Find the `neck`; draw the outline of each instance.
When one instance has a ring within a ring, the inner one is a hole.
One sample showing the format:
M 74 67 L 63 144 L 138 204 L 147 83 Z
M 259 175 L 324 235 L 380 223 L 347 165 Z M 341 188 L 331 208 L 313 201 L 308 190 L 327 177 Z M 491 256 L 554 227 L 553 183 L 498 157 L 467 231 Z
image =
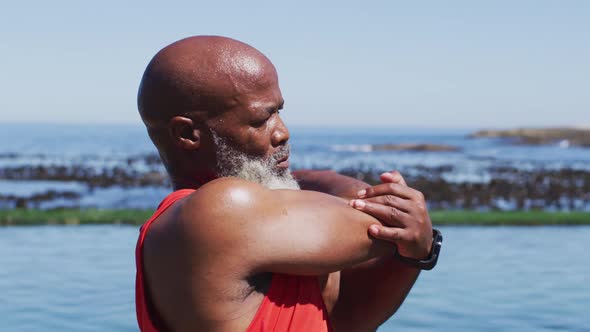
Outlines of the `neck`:
M 194 155 L 190 156 L 182 156 L 177 154 L 169 157 L 165 165 L 172 184 L 173 190 L 188 189 L 196 189 L 217 178 L 217 176 L 209 160 L 204 160 L 196 158 Z
M 171 175 L 171 179 L 174 190 L 187 189 L 196 189 L 217 178 L 216 174 L 210 173 L 208 174 L 199 174 L 195 176 L 175 176 Z

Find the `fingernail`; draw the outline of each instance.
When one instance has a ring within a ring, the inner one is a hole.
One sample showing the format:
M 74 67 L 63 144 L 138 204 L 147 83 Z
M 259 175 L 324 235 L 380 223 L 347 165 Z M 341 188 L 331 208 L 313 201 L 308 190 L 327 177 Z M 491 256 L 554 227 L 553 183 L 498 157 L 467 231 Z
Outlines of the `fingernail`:
M 366 194 L 366 190 L 364 189 L 359 191 L 358 191 L 357 195 L 359 198 L 363 198 Z
M 361 209 L 365 207 L 365 205 L 366 205 L 364 201 L 360 200 L 355 200 L 354 202 L 354 206 L 357 208 L 361 208 Z

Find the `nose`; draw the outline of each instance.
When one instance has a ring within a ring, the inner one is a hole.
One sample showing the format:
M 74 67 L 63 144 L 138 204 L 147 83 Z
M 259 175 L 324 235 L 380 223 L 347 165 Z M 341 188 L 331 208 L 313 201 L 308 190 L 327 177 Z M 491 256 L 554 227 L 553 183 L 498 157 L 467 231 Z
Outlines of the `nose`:
M 289 139 L 290 135 L 288 130 L 284 123 L 280 117 L 277 117 L 276 121 L 276 125 L 273 131 L 271 138 L 271 142 L 274 147 L 275 147 L 286 144 Z

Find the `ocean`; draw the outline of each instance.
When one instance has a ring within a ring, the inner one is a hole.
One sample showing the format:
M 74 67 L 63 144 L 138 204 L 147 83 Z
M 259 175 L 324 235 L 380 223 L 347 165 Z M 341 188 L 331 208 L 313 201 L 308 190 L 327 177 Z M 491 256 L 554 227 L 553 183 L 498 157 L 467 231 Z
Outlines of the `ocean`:
M 445 240 L 438 266 L 434 270 L 423 272 L 403 306 L 379 331 L 590 331 L 587 312 L 590 307 L 590 289 L 586 280 L 590 273 L 590 262 L 586 257 L 590 227 L 441 227 Z M 291 129 L 292 168 L 331 169 L 348 174 L 366 174 L 396 169 L 409 179 L 410 185 L 421 185 L 438 207 L 462 208 L 467 198 L 475 197 L 472 208 L 487 209 L 543 208 L 550 210 L 590 210 L 589 198 L 590 150 L 558 143 L 542 146 L 517 145 L 498 139 L 471 139 L 466 136 L 476 129 L 295 128 Z M 138 233 L 137 226 L 54 226 L 0 227 L 0 331 L 137 331 L 134 307 L 134 248 Z M 11 209 L 18 206 L 45 209 L 66 207 L 131 208 L 154 208 L 170 189 L 154 149 L 143 127 L 128 125 L 79 125 L 0 124 L 0 208 Z M 398 144 L 402 143 L 434 143 L 457 147 L 456 152 L 395 151 L 376 151 L 375 144 Z M 452 197 L 441 198 L 436 195 L 440 189 Z
M 405 302 L 396 314 L 381 327 L 378 331 L 507 331 L 521 332 L 526 331 L 590 331 L 590 322 L 587 317 L 590 300 L 590 288 L 587 281 L 590 271 L 590 262 L 586 256 L 590 227 L 440 227 L 445 239 L 438 264 L 432 271 L 423 271 Z M 137 226 L 56 226 L 0 227 L 0 319 L 0 331 L 19 332 L 137 331 L 134 307 L 134 250 L 138 232 Z
M 517 185 L 540 188 L 540 182 L 553 182 L 570 177 L 569 182 L 538 193 L 529 193 L 530 200 L 518 205 L 517 193 L 494 197 L 488 202 L 476 206 L 495 209 L 537 208 L 541 205 L 550 210 L 590 210 L 590 197 L 578 193 L 590 184 L 590 150 L 557 143 L 543 146 L 535 146 L 512 144 L 506 140 L 485 138 L 472 139 L 467 136 L 477 129 L 326 128 L 292 127 L 291 132 L 291 168 L 296 169 L 329 169 L 350 174 L 398 170 L 406 177 L 415 178 L 418 186 L 421 179 L 440 179 L 453 192 L 463 192 L 476 184 L 488 184 L 493 180 L 502 180 L 513 187 Z M 171 190 L 163 168 L 144 128 L 139 125 L 84 125 L 0 124 L 0 208 L 13 208 L 21 203 L 34 208 L 86 207 L 109 208 L 153 208 Z M 383 151 L 376 149 L 376 145 L 405 143 L 446 145 L 458 149 L 450 152 L 412 151 Z M 435 202 L 439 208 L 467 208 L 459 203 L 465 197 L 452 197 L 450 202 Z M 572 186 L 579 187 L 577 192 L 566 192 L 567 204 L 560 201 L 563 192 Z M 545 197 L 554 197 L 552 190 L 557 192 L 558 200 L 545 202 Z M 539 173 L 547 177 L 538 179 Z

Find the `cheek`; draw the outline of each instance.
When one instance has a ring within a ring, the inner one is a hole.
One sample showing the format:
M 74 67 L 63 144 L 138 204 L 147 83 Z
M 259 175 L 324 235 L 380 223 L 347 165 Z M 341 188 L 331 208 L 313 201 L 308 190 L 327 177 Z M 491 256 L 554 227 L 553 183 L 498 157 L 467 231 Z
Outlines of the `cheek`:
M 266 125 L 264 128 L 253 128 L 249 132 L 249 134 L 244 147 L 245 151 L 252 155 L 268 157 L 272 154 L 271 132 Z

